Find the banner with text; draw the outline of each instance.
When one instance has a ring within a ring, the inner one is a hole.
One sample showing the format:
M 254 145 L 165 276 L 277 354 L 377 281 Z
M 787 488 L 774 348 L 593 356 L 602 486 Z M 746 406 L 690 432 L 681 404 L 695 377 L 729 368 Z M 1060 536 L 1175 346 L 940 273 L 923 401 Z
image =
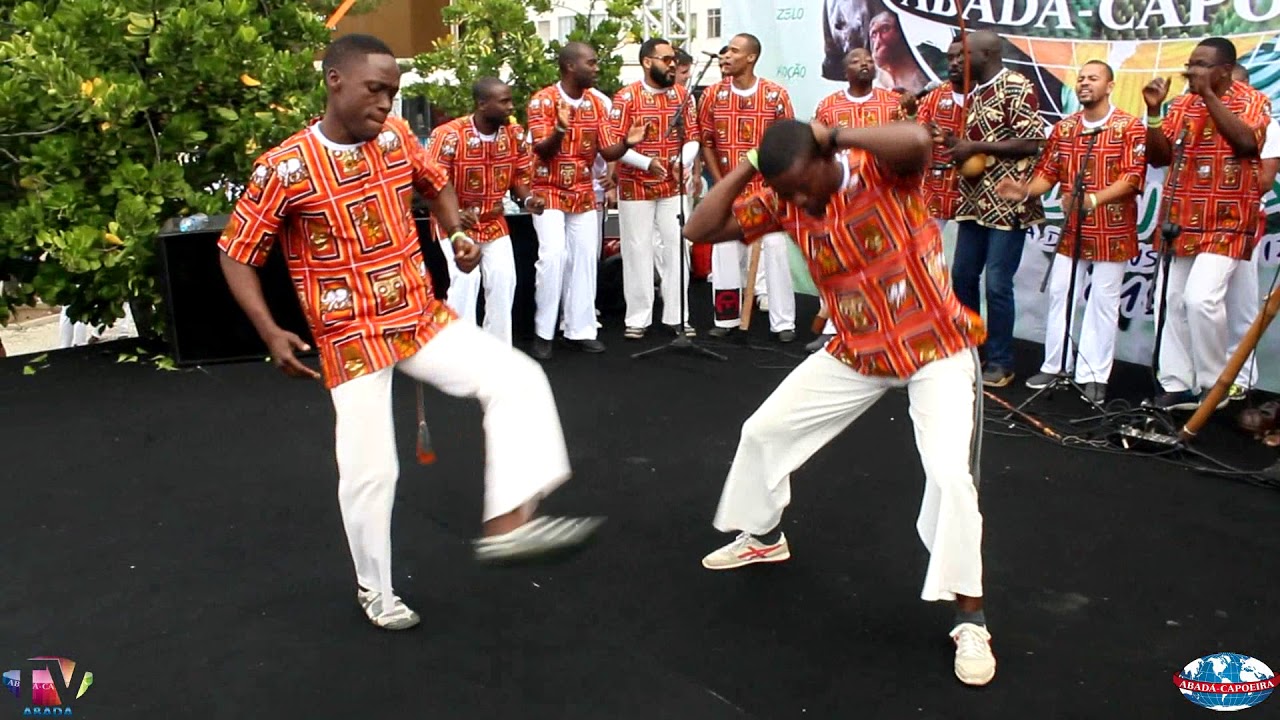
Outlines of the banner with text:
M 966 28 L 992 30 L 1003 36 L 1005 65 L 1034 81 L 1046 126 L 1080 109 L 1073 89 L 1078 68 L 1088 60 L 1103 59 L 1117 71 L 1113 104 L 1129 112 L 1143 115 L 1142 87 L 1156 75 L 1173 79 L 1174 93 L 1182 89 L 1180 74 L 1191 51 L 1201 37 L 1229 36 L 1255 87 L 1280 102 L 1280 0 L 961 0 Z M 845 86 L 843 56 L 854 47 L 868 48 L 877 64 L 876 85 L 915 92 L 946 77 L 946 50 L 958 35 L 957 0 L 723 0 L 722 34 L 726 40 L 739 32 L 759 36 L 763 48 L 756 72 L 786 85 L 799 118 L 807 119 L 821 98 Z M 1163 171 L 1149 168 L 1139 216 L 1142 252 L 1130 265 L 1125 280 L 1117 358 L 1150 365 L 1155 325 L 1147 300 L 1157 258 L 1148 241 L 1157 219 Z M 1042 343 L 1048 299 L 1038 290 L 1061 225 L 1057 188 L 1044 200 L 1049 222 L 1030 233 L 1016 281 L 1018 317 L 1015 335 Z M 1260 298 L 1267 296 L 1280 263 L 1280 202 L 1273 193 L 1266 197 L 1268 231 L 1257 252 Z M 1280 392 L 1280 330 L 1270 330 L 1259 345 L 1261 387 Z

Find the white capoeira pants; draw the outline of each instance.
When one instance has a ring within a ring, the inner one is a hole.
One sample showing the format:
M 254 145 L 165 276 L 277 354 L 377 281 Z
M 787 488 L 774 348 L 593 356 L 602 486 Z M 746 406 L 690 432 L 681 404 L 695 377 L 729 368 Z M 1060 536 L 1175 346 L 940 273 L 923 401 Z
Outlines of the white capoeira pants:
M 470 323 L 454 322 L 425 344 L 417 353 L 393 366 L 343 383 L 330 390 L 336 417 L 335 447 L 339 477 L 338 490 L 342 518 L 360 586 L 392 596 L 391 518 L 399 467 L 392 410 L 392 380 L 395 368 L 452 396 L 478 398 L 484 411 L 485 464 L 483 517 L 485 521 L 509 512 L 555 489 L 570 476 L 570 465 L 556 406 L 547 378 L 536 362 Z
M 1229 344 L 1227 359 L 1233 357 L 1242 339 L 1252 325 L 1260 310 L 1259 283 L 1257 264 L 1257 257 L 1261 247 L 1259 242 L 1249 260 L 1240 262 L 1240 266 L 1231 274 L 1225 299 L 1229 330 Z M 1256 352 L 1252 352 L 1238 372 L 1235 383 L 1243 388 L 1250 389 L 1256 386 L 1259 380 Z
M 485 286 L 485 312 L 483 329 L 508 344 L 512 344 L 512 315 L 517 278 L 511 237 L 503 236 L 492 241 L 478 244 L 482 252 L 479 266 L 470 273 L 461 272 L 454 259 L 452 243 L 448 240 L 440 240 L 449 267 L 450 283 L 447 302 L 461 317 L 473 322 L 478 322 L 478 302 L 481 285 Z
M 596 339 L 597 331 L 595 310 L 598 265 L 601 248 L 599 216 L 596 210 L 571 214 L 558 210 L 547 209 L 532 218 L 539 244 L 536 264 L 535 313 L 535 331 L 538 337 L 548 341 L 554 339 L 562 303 L 564 315 L 564 338 L 571 340 Z
M 678 219 L 681 197 L 676 196 L 655 200 L 619 201 L 618 207 L 621 238 L 624 296 L 626 303 L 625 327 L 646 328 L 652 324 L 654 299 L 654 274 L 656 269 L 660 278 L 663 306 L 662 323 L 673 326 L 681 325 L 688 320 L 688 301 L 684 301 L 685 313 L 681 318 L 681 293 L 687 293 L 689 262 L 687 245 L 680 236 Z M 680 252 L 685 252 L 683 281 L 679 278 Z
M 1107 383 L 1113 367 L 1119 312 L 1126 262 L 1099 262 L 1082 260 L 1077 263 L 1072 314 L 1072 338 L 1077 337 L 1078 354 L 1067 349 L 1066 373 L 1073 373 L 1076 383 Z M 1048 287 L 1049 297 L 1045 335 L 1045 355 L 1040 372 L 1057 374 L 1062 368 L 1064 330 L 1066 325 L 1066 307 L 1071 276 L 1071 258 L 1055 254 Z M 1078 311 L 1084 299 L 1084 290 L 1090 265 L 1092 269 L 1091 286 L 1082 319 Z
M 768 288 L 770 328 L 772 332 L 795 329 L 796 312 L 794 291 L 787 254 L 790 237 L 785 233 L 771 233 L 765 235 L 758 241 L 762 243 L 760 264 L 767 279 Z M 744 272 L 741 268 L 744 255 L 749 258 L 750 248 L 740 241 L 728 241 L 714 245 L 712 252 L 712 279 L 716 327 L 740 327 Z
M 1158 359 L 1160 385 L 1167 392 L 1191 391 L 1197 393 L 1212 386 L 1226 367 L 1230 331 L 1226 299 L 1229 281 L 1240 268 L 1251 269 L 1248 263 L 1218 254 L 1202 253 L 1191 257 L 1173 257 L 1170 266 L 1167 291 L 1167 310 Z M 1155 318 L 1159 322 L 1164 271 L 1162 267 L 1157 275 Z
M 956 594 L 982 597 L 982 520 L 971 464 L 975 451 L 975 417 L 977 361 L 974 351 L 966 351 L 928 364 L 908 379 L 862 376 L 823 350 L 811 355 L 791 372 L 743 426 L 740 442 L 719 502 L 713 526 L 724 532 L 743 531 L 762 536 L 777 527 L 790 500 L 790 474 L 835 437 L 891 388 L 907 387 L 917 445 L 925 474 L 925 489 L 916 528 L 930 556 L 921 597 L 927 601 L 955 599 Z

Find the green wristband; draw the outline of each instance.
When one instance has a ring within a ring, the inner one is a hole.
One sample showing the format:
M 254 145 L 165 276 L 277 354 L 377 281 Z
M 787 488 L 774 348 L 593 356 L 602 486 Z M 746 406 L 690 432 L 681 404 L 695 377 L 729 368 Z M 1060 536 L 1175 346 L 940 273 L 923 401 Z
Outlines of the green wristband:
M 751 149 L 746 153 L 745 158 L 746 160 L 754 169 L 759 170 L 758 157 L 758 151 L 755 149 Z
M 451 242 L 456 242 L 460 238 L 464 239 L 469 241 L 470 239 L 463 231 L 459 230 L 454 232 L 450 237 Z

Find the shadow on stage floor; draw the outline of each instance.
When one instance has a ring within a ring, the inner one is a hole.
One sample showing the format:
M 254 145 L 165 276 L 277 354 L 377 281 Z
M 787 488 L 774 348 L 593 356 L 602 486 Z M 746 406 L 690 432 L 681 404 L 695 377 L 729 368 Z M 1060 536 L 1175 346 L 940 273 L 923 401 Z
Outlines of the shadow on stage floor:
M 627 352 L 656 345 L 658 338 L 625 343 L 613 319 L 600 357 L 559 350 L 547 367 L 559 401 L 577 476 L 548 503 L 553 510 L 610 515 L 597 546 L 559 566 L 490 571 L 469 561 L 468 541 L 480 527 L 482 440 L 478 407 L 430 392 L 428 416 L 441 461 L 427 468 L 414 463 L 413 387 L 401 377 L 394 394 L 402 469 L 395 520 L 397 590 L 424 618 L 419 629 L 396 635 L 371 628 L 358 609 L 337 507 L 330 401 L 316 384 L 285 379 L 263 362 L 172 372 L 116 362 L 117 345 L 55 353 L 36 375 L 23 375 L 23 357 L 0 362 L 0 465 L 5 501 L 5 590 L 0 601 L 0 652 L 15 664 L 38 654 L 70 657 L 95 674 L 93 686 L 71 706 L 83 718 L 786 718 L 1191 718 L 1203 713 L 1181 699 L 1169 678 L 1191 659 L 1222 650 L 1249 654 L 1280 668 L 1280 604 L 1275 588 L 1280 492 L 1134 455 L 1101 454 L 1024 437 L 986 436 L 983 465 L 987 606 L 1000 667 L 994 684 L 980 691 L 962 687 L 951 674 L 950 608 L 918 601 L 926 557 L 913 528 L 923 481 L 902 392 L 891 393 L 797 473 L 785 526 L 795 558 L 782 565 L 711 574 L 698 560 L 723 540 L 709 524 L 742 422 L 802 355 L 801 344 L 778 346 L 759 327 L 752 348 L 716 343 L 729 363 L 672 355 L 632 362 Z M 1219 419 L 1197 445 L 1219 459 L 1250 469 L 1269 465 L 1272 456 Z M 1124 365 L 1112 385 L 1140 398 L 1147 380 L 1143 370 Z M 1075 400 L 1059 397 L 1038 404 L 1064 416 L 1085 411 Z M 16 698 L 0 699 L 0 718 L 22 713 Z M 1024 378 L 1039 348 L 1020 344 Z

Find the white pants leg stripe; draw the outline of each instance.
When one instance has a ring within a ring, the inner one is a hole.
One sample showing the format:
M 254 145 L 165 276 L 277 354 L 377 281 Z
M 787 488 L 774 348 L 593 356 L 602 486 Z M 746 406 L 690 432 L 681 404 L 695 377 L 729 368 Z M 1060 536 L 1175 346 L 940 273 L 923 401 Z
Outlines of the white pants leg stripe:
M 925 474 L 925 489 L 917 522 L 919 536 L 931 554 L 921 597 L 926 600 L 953 600 L 956 594 L 982 596 L 981 516 L 970 462 L 980 447 L 974 443 L 978 374 L 974 353 L 965 352 L 928 364 L 908 380 L 860 375 L 822 350 L 803 361 L 773 392 L 743 426 L 740 442 L 718 506 L 713 526 L 725 532 L 742 530 L 756 534 L 766 534 L 779 524 L 790 499 L 790 474 L 842 431 L 890 388 L 907 386 L 917 444 Z
M 485 490 L 483 516 L 485 520 L 510 512 L 531 499 L 551 492 L 569 477 L 570 465 L 556 406 L 546 376 L 536 362 L 487 333 L 466 322 L 455 322 L 440 332 L 417 353 L 396 365 L 403 373 L 456 397 L 477 397 L 484 411 L 485 459 Z M 339 477 L 339 498 L 342 516 L 358 581 L 364 587 L 392 595 L 391 548 L 391 518 L 399 467 L 391 405 L 392 367 L 344 383 L 331 390 L 336 418 L 335 445 Z

